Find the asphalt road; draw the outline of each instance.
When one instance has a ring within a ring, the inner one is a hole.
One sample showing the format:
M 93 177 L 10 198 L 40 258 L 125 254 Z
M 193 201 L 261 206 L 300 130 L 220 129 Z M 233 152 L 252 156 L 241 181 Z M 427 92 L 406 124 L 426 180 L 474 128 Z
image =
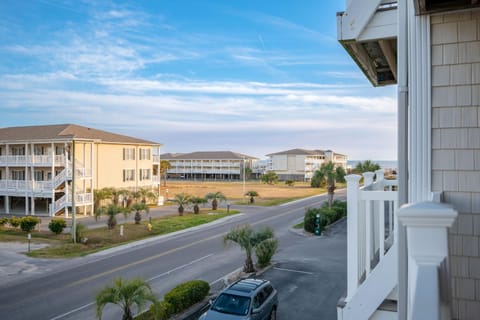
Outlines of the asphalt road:
M 306 208 L 318 206 L 325 200 L 326 196 L 318 196 L 275 207 L 242 207 L 243 214 L 234 217 L 227 221 L 207 226 L 172 236 L 165 236 L 155 241 L 123 250 L 75 259 L 67 263 L 59 263 L 58 267 L 42 275 L 23 279 L 17 282 L 11 282 L 4 286 L 0 285 L 0 319 L 95 319 L 95 311 L 94 298 L 96 293 L 118 276 L 126 278 L 140 277 L 148 280 L 157 296 L 161 296 L 179 283 L 192 279 L 201 279 L 213 283 L 243 264 L 244 253 L 235 246 L 224 248 L 222 241 L 222 235 L 235 225 L 249 223 L 254 227 L 269 226 L 273 228 L 280 243 L 279 257 L 282 252 L 298 244 L 298 240 L 287 229 L 302 218 Z M 114 306 L 107 306 L 104 311 L 103 319 L 117 319 L 121 317 L 120 310 Z

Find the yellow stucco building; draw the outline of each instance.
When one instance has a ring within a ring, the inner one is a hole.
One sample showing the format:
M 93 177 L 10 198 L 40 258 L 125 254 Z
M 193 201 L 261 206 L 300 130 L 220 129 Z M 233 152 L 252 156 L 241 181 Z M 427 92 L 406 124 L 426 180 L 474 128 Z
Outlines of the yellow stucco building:
M 160 183 L 159 178 L 160 150 L 161 144 L 145 140 L 72 124 L 52 125 L 0 128 L 0 209 L 6 213 L 23 213 L 29 215 L 48 215 L 69 214 L 75 204 L 77 214 L 93 214 L 93 190 L 108 187 L 136 191 L 140 188 L 148 188 L 157 193 Z

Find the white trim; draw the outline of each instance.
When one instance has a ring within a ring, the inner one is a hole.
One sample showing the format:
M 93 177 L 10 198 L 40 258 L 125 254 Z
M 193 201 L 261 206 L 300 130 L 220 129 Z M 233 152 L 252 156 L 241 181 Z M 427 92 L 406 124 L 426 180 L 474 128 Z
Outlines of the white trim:
M 409 28 L 408 33 L 408 39 L 409 59 L 408 64 L 409 68 L 408 72 L 409 88 L 409 155 L 408 202 L 416 202 L 429 200 L 431 192 L 431 92 L 430 54 L 431 52 L 430 43 L 430 16 L 416 16 L 409 14 L 408 19 Z M 413 13 L 413 3 L 409 1 L 409 13 Z

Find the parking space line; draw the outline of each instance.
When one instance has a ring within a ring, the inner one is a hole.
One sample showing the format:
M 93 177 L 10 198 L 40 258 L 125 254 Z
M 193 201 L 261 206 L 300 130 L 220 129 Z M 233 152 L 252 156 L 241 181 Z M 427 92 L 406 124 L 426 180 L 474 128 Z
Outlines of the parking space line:
M 284 271 L 291 272 L 305 274 L 312 275 L 315 273 L 305 271 L 297 270 L 282 268 L 274 267 L 273 269 L 281 271 Z

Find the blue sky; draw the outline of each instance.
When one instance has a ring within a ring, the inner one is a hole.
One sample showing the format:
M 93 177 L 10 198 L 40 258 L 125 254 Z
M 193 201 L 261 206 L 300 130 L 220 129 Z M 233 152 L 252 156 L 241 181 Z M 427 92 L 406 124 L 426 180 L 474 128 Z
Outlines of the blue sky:
M 266 154 L 293 148 L 331 149 L 349 155 L 349 159 L 396 159 L 396 87 L 373 88 L 336 39 L 336 12 L 344 10 L 345 1 L 291 0 L 231 0 L 96 1 L 52 0 L 8 1 L 0 1 L 0 127 L 61 123 L 74 123 L 156 141 L 165 144 L 161 152 L 186 152 L 206 150 L 230 150 L 264 158 Z

